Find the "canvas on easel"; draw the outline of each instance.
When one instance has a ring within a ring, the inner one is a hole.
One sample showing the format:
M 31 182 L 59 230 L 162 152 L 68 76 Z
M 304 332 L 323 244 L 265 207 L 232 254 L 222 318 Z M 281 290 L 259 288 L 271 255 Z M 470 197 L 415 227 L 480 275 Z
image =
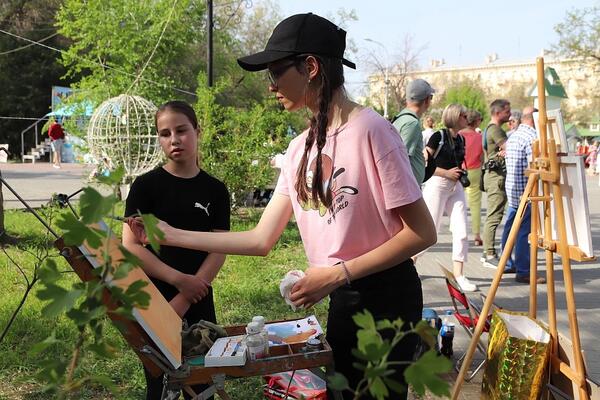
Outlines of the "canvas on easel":
M 594 256 L 590 220 L 589 203 L 587 195 L 587 187 L 583 159 L 579 156 L 570 155 L 560 157 L 560 184 L 565 214 L 565 219 L 567 230 L 567 241 L 572 250 L 571 254 L 572 258 L 578 261 L 584 261 Z M 551 203 L 553 208 L 551 213 L 552 221 L 552 239 L 556 241 L 558 237 L 557 231 L 557 227 L 555 203 Z M 543 219 L 542 209 L 540 206 L 540 220 Z M 582 251 L 578 254 L 574 253 L 575 248 Z

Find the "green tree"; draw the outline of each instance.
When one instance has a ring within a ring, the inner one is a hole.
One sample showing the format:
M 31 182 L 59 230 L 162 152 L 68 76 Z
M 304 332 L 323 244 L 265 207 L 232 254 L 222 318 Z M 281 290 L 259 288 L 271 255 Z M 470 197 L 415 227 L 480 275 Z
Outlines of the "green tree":
M 485 120 L 487 113 L 488 115 L 485 95 L 483 91 L 475 82 L 467 81 L 463 81 L 449 87 L 446 91 L 443 99 L 441 103 L 442 108 L 449 104 L 454 103 L 463 104 L 467 109 L 479 111 Z
M 196 109 L 202 130 L 202 138 L 200 146 L 202 168 L 226 183 L 232 196 L 232 206 L 240 206 L 247 192 L 272 184 L 277 170 L 271 167 L 270 160 L 276 154 L 285 150 L 291 138 L 290 133 L 297 131 L 296 127 L 301 126 L 298 115 L 281 112 L 272 100 L 262 103 L 256 103 L 245 109 L 219 103 L 220 94 L 230 92 L 233 83 L 223 77 L 214 88 L 207 88 L 204 84 L 199 84 Z
M 558 43 L 553 46 L 554 51 L 564 56 L 571 57 L 581 57 L 600 66 L 600 48 L 598 44 L 600 41 L 600 6 L 594 6 L 585 8 L 568 11 L 563 21 L 556 25 L 554 28 L 559 37 Z
M 41 41 L 44 45 L 61 48 L 64 44 L 64 39 L 58 34 L 54 25 L 54 15 L 59 6 L 59 0 L 5 0 L 0 3 L 0 28 L 9 33 L 0 33 L 0 87 L 2 87 L 2 102 L 0 102 L 0 115 L 16 117 L 40 118 L 49 112 L 51 86 L 56 85 L 68 85 L 70 80 L 61 78 L 66 70 L 56 61 L 59 53 L 8 34 L 12 34 L 35 41 Z M 17 157 L 21 152 L 20 132 L 35 121 L 34 120 L 0 119 L 0 142 L 9 144 L 13 157 Z M 24 136 L 26 153 L 36 143 L 32 132 Z
M 192 99 L 196 76 L 201 66 L 200 62 L 191 60 L 199 56 L 194 51 L 204 42 L 205 6 L 203 2 L 187 0 L 172 1 L 162 0 L 150 2 L 133 2 L 125 0 L 95 0 L 84 2 L 77 0 L 65 0 L 57 16 L 57 23 L 60 33 L 71 41 L 61 58 L 70 76 L 82 73 L 82 78 L 73 86 L 80 91 L 73 97 L 74 102 L 84 98 L 96 104 L 102 101 L 126 92 L 139 95 L 158 103 L 174 97 Z M 189 95 L 174 88 L 186 88 Z

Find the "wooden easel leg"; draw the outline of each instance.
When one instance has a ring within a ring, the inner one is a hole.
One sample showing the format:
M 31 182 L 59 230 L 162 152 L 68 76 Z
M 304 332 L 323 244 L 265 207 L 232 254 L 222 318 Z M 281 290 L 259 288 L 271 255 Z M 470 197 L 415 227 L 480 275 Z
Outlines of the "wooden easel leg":
M 562 261 L 565 291 L 571 338 L 573 345 L 573 355 L 575 359 L 575 370 L 579 377 L 585 384 L 585 367 L 583 361 L 575 302 L 574 294 L 572 273 L 567 238 L 565 217 L 564 213 L 561 189 L 559 183 L 557 182 L 553 184 L 553 194 L 557 212 L 558 242 L 559 251 Z M 589 394 L 585 386 L 579 386 L 579 391 L 580 399 L 589 400 Z
M 451 400 L 457 400 L 461 388 L 468 369 L 471 363 L 484 327 L 489 312 L 497 291 L 498 287 L 503 275 L 505 266 L 515 244 L 519 228 L 520 228 L 524 211 L 534 186 L 538 184 L 539 174 L 533 173 L 529 177 L 524 193 L 522 197 L 512 226 L 503 252 L 500 258 L 497 270 L 492 282 L 482 309 L 476 326 L 458 376 L 454 385 Z

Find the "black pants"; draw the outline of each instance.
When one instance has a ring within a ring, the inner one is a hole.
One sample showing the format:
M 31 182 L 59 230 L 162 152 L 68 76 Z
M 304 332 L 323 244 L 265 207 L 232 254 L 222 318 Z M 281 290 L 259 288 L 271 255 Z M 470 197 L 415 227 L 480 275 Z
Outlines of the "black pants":
M 216 316 L 213 297 L 212 287 L 209 287 L 209 293 L 200 302 L 191 305 L 189 309 L 184 316 L 190 326 L 201 320 L 204 320 L 216 323 Z M 145 367 L 144 369 L 144 373 L 146 380 L 146 400 L 160 400 L 163 388 L 163 375 L 156 377 L 152 377 Z M 208 385 L 196 385 L 191 387 L 197 395 L 208 387 Z M 184 392 L 184 399 L 191 399 L 191 396 Z
M 376 321 L 383 319 L 395 320 L 401 318 L 406 324 L 407 330 L 410 323 L 417 323 L 422 317 L 423 304 L 421 282 L 411 259 L 401 264 L 391 268 L 355 281 L 350 285 L 344 285 L 331 293 L 327 327 L 327 340 L 332 348 L 336 372 L 343 374 L 348 380 L 351 388 L 355 389 L 358 383 L 364 377 L 363 372 L 354 368 L 351 363 L 360 361 L 352 355 L 351 350 L 357 347 L 357 339 L 356 335 L 358 328 L 351 317 L 357 313 L 366 309 L 371 313 Z M 412 361 L 418 342 L 418 336 L 410 334 L 404 337 L 392 351 L 387 360 L 391 361 Z M 391 378 L 405 385 L 403 373 L 407 366 L 394 367 L 395 372 Z M 400 394 L 392 392 L 392 399 L 406 399 L 408 393 Z M 386 338 L 391 339 L 393 332 L 389 330 L 381 334 Z M 346 391 L 343 399 L 352 399 L 353 395 Z M 372 399 L 367 394 L 360 399 Z

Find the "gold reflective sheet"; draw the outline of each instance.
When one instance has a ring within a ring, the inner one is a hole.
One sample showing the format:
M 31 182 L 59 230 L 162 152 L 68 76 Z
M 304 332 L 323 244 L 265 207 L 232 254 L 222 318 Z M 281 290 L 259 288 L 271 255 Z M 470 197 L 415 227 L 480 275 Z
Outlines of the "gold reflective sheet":
M 482 384 L 482 399 L 499 400 L 529 400 L 538 399 L 542 390 L 547 367 L 550 347 L 549 343 L 550 337 L 546 329 L 541 324 L 522 313 L 513 313 L 502 310 L 494 312 L 489 335 L 489 343 L 487 353 L 487 359 Z

